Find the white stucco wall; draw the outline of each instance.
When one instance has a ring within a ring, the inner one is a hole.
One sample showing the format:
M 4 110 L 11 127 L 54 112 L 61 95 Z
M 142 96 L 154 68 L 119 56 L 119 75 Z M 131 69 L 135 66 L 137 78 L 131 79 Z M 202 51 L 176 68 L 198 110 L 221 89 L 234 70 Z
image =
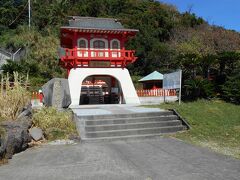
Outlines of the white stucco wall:
M 111 76 L 115 78 L 119 81 L 123 94 L 124 98 L 124 102 L 127 104 L 140 104 L 140 102 L 130 76 L 129 72 L 125 67 L 124 69 L 120 68 L 77 68 L 75 69 L 71 69 L 68 79 L 69 81 L 69 85 L 72 103 L 71 106 L 75 106 L 79 105 L 80 99 L 81 85 L 84 79 L 89 76 L 96 75 L 107 75 Z

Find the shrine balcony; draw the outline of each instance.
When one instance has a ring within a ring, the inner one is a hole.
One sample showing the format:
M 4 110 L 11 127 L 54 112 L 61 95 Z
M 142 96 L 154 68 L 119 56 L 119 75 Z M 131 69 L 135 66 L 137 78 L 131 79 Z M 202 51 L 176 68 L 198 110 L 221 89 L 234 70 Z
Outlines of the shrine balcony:
M 105 50 L 99 49 L 87 49 L 85 50 L 77 48 L 73 49 L 64 48 L 60 48 L 58 54 L 59 54 L 60 64 L 61 65 L 66 68 L 71 69 L 69 68 L 82 67 L 126 67 L 126 65 L 132 63 L 136 61 L 137 57 L 134 56 L 135 51 L 133 50 L 113 49 L 103 49 Z

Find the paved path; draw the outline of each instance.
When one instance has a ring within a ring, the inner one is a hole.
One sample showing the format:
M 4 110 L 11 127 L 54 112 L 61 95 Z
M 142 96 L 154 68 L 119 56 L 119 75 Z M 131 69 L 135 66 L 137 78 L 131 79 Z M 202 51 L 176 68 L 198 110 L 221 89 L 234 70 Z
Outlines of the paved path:
M 240 176 L 240 161 L 232 158 L 214 153 L 206 149 L 198 148 L 175 139 L 158 137 L 160 138 L 139 140 L 123 141 L 108 142 L 71 145 L 48 145 L 41 147 L 33 148 L 14 156 L 12 160 L 6 165 L 0 167 L 0 180 L 60 180 L 64 179 L 109 180 L 168 180 L 239 180 Z
M 135 105 L 131 105 L 121 104 L 122 105 L 114 104 L 110 104 L 106 105 L 84 105 L 72 107 L 73 112 L 80 116 L 97 115 L 104 115 L 119 114 L 138 113 L 158 112 L 160 112 L 158 111 L 164 111 L 158 108 L 147 108 Z

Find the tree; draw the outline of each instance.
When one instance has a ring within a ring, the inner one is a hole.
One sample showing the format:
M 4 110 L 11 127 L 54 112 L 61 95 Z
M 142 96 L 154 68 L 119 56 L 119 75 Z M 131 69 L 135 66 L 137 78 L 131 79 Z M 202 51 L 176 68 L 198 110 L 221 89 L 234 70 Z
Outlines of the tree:
M 15 28 L 19 25 L 26 23 L 27 13 L 27 6 L 28 8 L 27 0 L 1 0 L 0 3 L 0 22 L 1 26 L 3 26 L 11 28 Z M 0 29 L 0 34 L 1 32 L 1 27 Z
M 59 46 L 59 27 L 67 22 L 69 16 L 84 16 L 109 17 L 119 19 L 126 28 L 130 28 L 139 29 L 137 36 L 129 41 L 126 48 L 135 49 L 138 60 L 133 64 L 128 67 L 132 75 L 143 76 L 155 70 L 163 72 L 169 72 L 179 68 L 183 69 L 183 84 L 189 80 L 193 80 L 195 84 L 199 84 L 199 78 L 205 82 L 210 80 L 216 92 L 222 93 L 222 85 L 227 81 L 231 81 L 226 77 L 232 77 L 234 72 L 237 68 L 239 62 L 240 36 L 239 32 L 230 31 L 223 28 L 209 25 L 205 20 L 190 12 L 181 13 L 174 7 L 155 0 L 55 0 L 37 1 L 32 1 L 32 26 L 30 30 L 25 26 L 27 22 L 27 9 L 24 9 L 27 4 L 27 0 L 0 0 L 0 46 L 6 48 L 11 46 L 16 48 L 23 47 L 27 49 L 28 55 L 21 63 L 25 67 L 9 62 L 4 71 L 12 71 L 19 68 L 23 72 L 30 71 L 30 75 L 35 77 L 34 81 L 36 85 L 42 83 L 55 76 L 64 77 L 64 72 L 58 65 L 57 49 Z
M 224 84 L 222 90 L 223 88 L 223 93 L 222 97 L 227 101 L 238 104 L 240 104 L 240 72 L 239 74 L 240 70 L 239 68 L 238 72 L 237 72 L 233 75 L 228 77 L 226 83 Z

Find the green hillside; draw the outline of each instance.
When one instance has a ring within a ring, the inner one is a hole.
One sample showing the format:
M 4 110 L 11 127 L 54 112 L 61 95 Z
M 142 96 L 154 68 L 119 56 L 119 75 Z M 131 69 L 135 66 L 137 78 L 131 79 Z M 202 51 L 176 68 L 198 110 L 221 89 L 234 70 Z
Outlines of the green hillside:
M 240 72 L 240 34 L 236 32 L 210 25 L 203 19 L 189 12 L 179 13 L 175 7 L 152 0 L 52 0 L 40 1 L 32 0 L 32 26 L 30 30 L 28 28 L 27 0 L 1 0 L 0 5 L 0 46 L 5 48 L 12 47 L 14 48 L 23 47 L 27 48 L 27 57 L 20 63 L 9 63 L 2 68 L 7 72 L 18 71 L 22 73 L 29 73 L 32 85 L 36 87 L 53 77 L 60 76 L 65 76 L 65 72 L 58 66 L 57 53 L 57 49 L 59 46 L 59 27 L 67 22 L 68 16 L 114 17 L 120 20 L 125 27 L 139 29 L 137 37 L 129 42 L 128 47 L 132 49 L 136 49 L 136 54 L 139 58 L 137 62 L 129 67 L 132 76 L 138 77 L 143 76 L 155 70 L 157 70 L 163 73 L 170 72 L 179 68 L 183 69 L 184 85 L 184 97 L 194 99 L 198 97 L 210 98 L 217 96 L 236 103 L 240 103 Z

